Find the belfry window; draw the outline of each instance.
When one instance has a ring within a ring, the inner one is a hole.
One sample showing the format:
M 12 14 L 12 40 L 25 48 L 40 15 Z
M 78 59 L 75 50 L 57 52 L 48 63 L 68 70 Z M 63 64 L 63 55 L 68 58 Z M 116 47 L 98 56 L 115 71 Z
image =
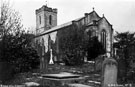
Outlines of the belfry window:
M 52 16 L 50 14 L 49 19 L 49 24 L 52 25 Z
M 101 33 L 101 42 L 104 48 L 105 50 L 106 48 L 106 31 L 104 29 Z

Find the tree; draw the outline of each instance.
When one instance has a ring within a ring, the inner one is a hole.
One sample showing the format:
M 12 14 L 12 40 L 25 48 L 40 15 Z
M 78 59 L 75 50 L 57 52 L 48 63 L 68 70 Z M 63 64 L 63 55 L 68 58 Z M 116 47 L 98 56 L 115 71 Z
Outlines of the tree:
M 134 44 L 135 38 L 134 37 L 135 33 L 125 32 L 121 32 L 123 33 L 116 32 L 116 34 L 114 38 L 115 38 L 116 42 L 114 45 L 116 45 L 114 46 L 120 49 L 124 49 L 131 45 L 133 42 Z
M 21 21 L 19 13 L 15 11 L 12 9 L 11 8 L 9 5 L 9 3 L 3 2 L 0 9 L 1 9 L 0 25 L 0 39 L 2 43 L 1 42 L 1 46 L 2 48 L 0 49 L 4 50 L 0 52 L 3 52 L 1 54 L 2 56 L 0 57 L 4 57 L 5 56 L 4 52 L 6 51 L 4 51 L 5 47 L 4 44 L 6 43 L 5 40 L 5 39 L 8 35 L 11 36 L 13 35 L 18 37 L 19 35 L 20 37 L 21 32 L 20 34 L 22 27 Z
M 122 61 L 125 63 L 122 63 L 122 67 L 125 66 L 124 70 L 126 71 L 124 72 L 126 76 L 123 77 L 126 77 L 128 72 L 131 70 L 130 63 L 134 58 L 134 52 L 135 50 L 131 50 L 134 49 L 135 45 L 134 46 L 135 42 L 135 36 L 134 38 L 135 33 L 133 32 L 134 33 L 126 32 L 120 32 L 122 33 L 116 32 L 116 35 L 114 37 L 116 41 L 114 44 L 114 47 L 118 49 L 119 50 L 119 54 L 118 55 L 120 59 L 118 61 Z M 119 62 L 119 66 L 121 63 Z
M 116 35 L 114 37 L 116 41 L 114 44 L 114 47 L 120 49 L 123 54 L 125 59 L 128 60 L 129 56 L 128 51 L 129 47 L 135 43 L 135 36 L 134 38 L 135 33 L 125 32 L 121 32 L 123 33 L 116 32 Z
M 85 45 L 84 42 L 85 44 L 84 37 L 84 31 L 83 27 L 79 28 L 75 25 L 70 26 L 68 29 L 66 29 L 62 30 L 64 31 L 60 31 L 57 33 L 61 32 L 60 34 L 64 35 L 61 37 L 59 37 L 59 39 L 60 43 L 59 41 L 60 46 L 59 46 L 61 50 L 61 53 L 63 57 L 64 62 L 65 60 L 66 65 L 81 65 L 83 63 L 83 59 L 85 54 L 83 53 L 85 52 L 84 45 Z
M 94 36 L 95 37 L 91 37 L 88 42 L 87 50 L 88 54 L 88 60 L 90 60 L 94 59 L 100 55 L 107 53 L 106 52 L 102 45 L 98 40 L 98 37 Z
M 21 23 L 21 19 L 19 15 L 19 13 L 12 9 L 11 8 L 8 3 L 4 2 L 3 4 L 2 2 L 1 10 L 0 27 L 0 53 L 0 60 L 3 61 L 7 62 L 13 65 L 14 65 L 16 72 L 23 72 L 28 71 L 32 69 L 37 68 L 39 64 L 39 58 L 36 51 L 32 45 L 32 40 L 34 37 L 34 35 L 27 32 L 23 29 L 23 25 Z
M 101 43 L 99 42 L 97 37 L 92 37 L 92 34 L 91 36 L 92 31 L 88 31 L 86 34 L 85 28 L 87 28 L 83 25 L 77 25 L 73 24 L 72 26 L 68 27 L 68 29 L 63 29 L 65 30 L 58 31 L 58 33 L 61 32 L 62 36 L 60 37 L 59 38 L 60 43 L 59 41 L 60 46 L 59 46 L 61 49 L 62 50 L 61 53 L 63 56 L 64 60 L 67 64 L 68 65 L 79 65 L 83 64 L 84 60 L 84 56 L 87 56 L 86 53 L 88 53 L 88 55 L 89 60 L 93 59 L 100 55 L 105 53 L 105 51 Z

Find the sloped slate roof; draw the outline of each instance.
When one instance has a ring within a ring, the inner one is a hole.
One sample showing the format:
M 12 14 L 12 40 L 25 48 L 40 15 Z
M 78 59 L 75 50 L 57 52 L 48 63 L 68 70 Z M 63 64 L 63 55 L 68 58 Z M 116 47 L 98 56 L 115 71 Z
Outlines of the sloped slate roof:
M 107 23 L 111 26 L 113 25 L 111 24 L 110 24 L 108 20 L 103 16 L 102 18 L 98 20 L 98 22 L 104 19 L 105 19 Z
M 59 30 L 64 27 L 68 26 L 72 24 L 71 20 L 70 22 L 64 23 L 64 24 L 53 27 L 52 28 L 48 30 L 43 32 L 42 34 L 46 34 Z
M 45 31 L 39 35 L 37 35 L 37 37 L 40 36 L 53 32 L 57 31 L 63 28 L 64 27 L 66 27 L 72 25 L 72 21 L 65 23 L 54 27 L 53 27 L 50 29 L 46 31 Z M 73 21 L 78 21 L 84 17 L 82 17 L 74 20 Z
M 45 31 L 39 35 L 35 36 L 37 37 L 40 36 L 53 32 L 57 31 L 65 27 L 72 25 L 72 22 L 74 21 L 78 21 L 84 18 L 85 17 L 81 17 L 76 19 L 66 23 L 53 27 L 50 29 L 46 31 Z M 102 18 L 94 11 L 91 12 L 86 14 L 90 15 L 95 14 L 96 14 L 98 18 L 97 21 L 99 21 L 103 19 L 104 18 L 105 18 L 108 24 L 111 25 L 105 17 L 102 17 Z M 93 24 L 93 22 L 92 22 L 87 25 L 89 25 Z
M 113 24 L 110 24 L 108 20 L 103 16 L 99 21 L 98 19 L 98 22 L 102 21 L 104 18 L 105 20 L 108 24 L 108 25 L 113 26 L 111 25 Z M 114 30 L 112 26 L 112 28 L 112 32 Z

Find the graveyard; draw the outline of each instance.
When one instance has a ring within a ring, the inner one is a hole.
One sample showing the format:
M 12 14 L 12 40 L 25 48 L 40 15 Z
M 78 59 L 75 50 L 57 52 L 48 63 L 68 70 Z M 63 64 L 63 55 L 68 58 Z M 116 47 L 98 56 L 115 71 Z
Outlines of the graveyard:
M 48 7 L 47 5 L 43 5 L 42 7 L 35 10 L 36 18 L 36 25 L 35 34 L 27 32 L 22 30 L 22 26 L 20 18 L 16 11 L 12 10 L 10 11 L 7 3 L 3 3 L 2 8 L 1 6 L 3 14 L 0 19 L 0 29 L 1 29 L 0 33 L 0 74 L 0 87 L 44 87 L 135 87 L 135 32 L 118 32 L 114 33 L 114 30 L 112 25 L 107 19 L 104 14 L 101 16 L 99 16 L 94 8 L 90 13 L 86 13 L 81 17 L 60 25 L 57 25 L 57 12 L 58 12 L 57 8 Z M 6 33 L 5 34 L 5 29 L 8 29 Z M 3 17 L 3 22 L 1 19 Z M 8 15 L 5 13 L 9 13 Z
M 61 64 L 56 63 L 50 64 L 48 62 L 48 68 L 45 69 L 47 70 L 43 70 L 43 71 L 39 69 L 34 70 L 24 73 L 20 73 L 16 75 L 13 79 L 5 82 L 4 84 L 9 85 L 24 85 L 28 87 L 111 87 L 109 86 L 114 87 L 134 87 L 134 84 L 130 82 L 125 83 L 121 83 L 119 82 L 118 73 L 118 64 L 115 59 L 111 58 L 108 58 L 104 59 L 100 68 L 96 69 L 97 67 L 95 62 L 93 61 L 88 61 L 83 64 L 84 65 L 76 66 L 68 66 Z
M 94 85 L 97 85 L 97 87 L 100 87 L 101 83 L 100 81 L 101 81 L 100 73 L 98 72 L 94 72 L 94 70 L 93 63 L 87 63 L 82 66 L 65 66 L 56 64 L 50 65 L 48 67 L 47 74 L 43 73 L 40 73 L 39 70 L 33 71 L 33 72 L 18 74 L 18 76 L 16 76 L 14 80 L 9 81 L 6 83 L 4 84 L 22 84 L 30 82 L 34 82 L 40 84 L 40 86 L 47 87 L 65 87 L 65 85 L 72 85 L 73 83 L 76 84 L 81 84 L 90 86 L 90 85 L 94 87 Z M 51 74 L 55 77 L 52 78 L 49 78 L 50 73 Z M 57 78 L 55 78 L 56 75 Z M 64 85 L 61 84 L 65 83 L 64 84 Z

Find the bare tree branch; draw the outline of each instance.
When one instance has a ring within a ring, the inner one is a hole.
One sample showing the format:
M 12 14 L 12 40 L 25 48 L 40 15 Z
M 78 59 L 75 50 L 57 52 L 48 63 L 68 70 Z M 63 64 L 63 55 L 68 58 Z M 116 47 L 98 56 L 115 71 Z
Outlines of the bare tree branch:
M 0 38 L 1 38 L 6 35 L 13 34 L 13 35 L 18 34 L 21 30 L 23 26 L 21 23 L 21 15 L 20 17 L 19 12 L 17 12 L 10 7 L 9 4 L 10 3 L 3 2 L 1 8 L 0 7 L 1 11 L 0 26 Z

